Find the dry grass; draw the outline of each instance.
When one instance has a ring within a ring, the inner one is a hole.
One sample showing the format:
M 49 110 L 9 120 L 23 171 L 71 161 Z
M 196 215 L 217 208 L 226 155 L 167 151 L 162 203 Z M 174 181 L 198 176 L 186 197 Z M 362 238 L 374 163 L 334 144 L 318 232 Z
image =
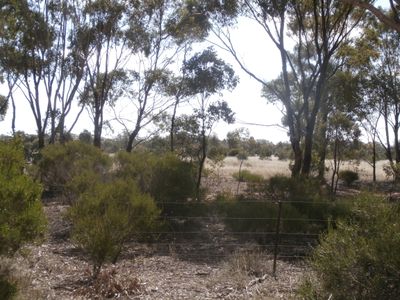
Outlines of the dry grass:
M 257 157 L 250 157 L 244 161 L 242 168 L 251 171 L 251 172 L 262 176 L 267 179 L 277 174 L 290 175 L 289 161 L 281 161 L 276 158 L 266 159 L 262 160 Z M 240 161 L 235 157 L 228 157 L 224 159 L 224 164 L 221 171 L 224 176 L 231 176 L 239 171 Z
M 297 288 L 301 281 L 304 273 L 308 271 L 303 262 L 291 263 L 280 261 L 277 262 L 277 272 L 276 277 L 272 274 L 273 264 L 273 260 L 263 252 L 253 247 L 253 249 L 247 249 L 243 251 L 236 251 L 223 263 L 215 279 L 226 284 L 232 291 L 231 295 L 232 299 L 295 299 Z
M 36 279 L 28 273 L 21 265 L 17 263 L 12 259 L 4 257 L 0 257 L 0 276 L 4 276 L 9 282 L 15 284 L 17 288 L 17 293 L 13 299 L 18 300 L 24 300 L 26 299 L 37 300 L 45 298 L 43 291 L 39 288 L 33 286 L 32 281 Z
M 262 176 L 266 179 L 278 174 L 290 176 L 290 160 L 280 160 L 275 157 L 262 160 L 257 157 L 250 157 L 244 161 L 242 169 L 245 169 Z M 364 181 L 372 181 L 372 167 L 367 162 L 363 161 L 358 162 L 346 161 L 340 166 L 341 170 L 349 169 L 358 172 L 361 180 Z M 226 178 L 230 177 L 239 170 L 240 162 L 236 157 L 228 157 L 224 159 L 223 165 L 219 171 L 220 176 Z M 387 180 L 386 175 L 382 168 L 389 163 L 386 161 L 378 161 L 376 170 L 377 174 L 377 181 L 383 181 Z M 328 179 L 331 175 L 332 165 L 332 160 L 326 160 L 326 167 L 328 168 L 327 177 Z

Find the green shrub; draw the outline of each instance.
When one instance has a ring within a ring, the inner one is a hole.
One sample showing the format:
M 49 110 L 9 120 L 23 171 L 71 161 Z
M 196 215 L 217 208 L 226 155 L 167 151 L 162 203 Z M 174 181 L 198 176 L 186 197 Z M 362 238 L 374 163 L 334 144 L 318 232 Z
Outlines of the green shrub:
M 331 222 L 341 217 L 345 217 L 349 215 L 349 206 L 347 202 L 342 200 L 332 201 L 328 194 L 320 184 L 319 179 L 309 178 L 292 178 L 281 175 L 278 175 L 271 178 L 267 184 L 265 190 L 267 196 L 277 200 L 287 201 L 290 204 L 307 220 L 308 225 L 306 228 L 298 229 L 307 232 L 318 233 L 327 229 Z
M 240 232 L 253 233 L 252 237 L 256 239 L 258 242 L 265 243 L 266 236 L 261 234 L 261 232 L 266 232 L 270 233 L 275 232 L 279 208 L 277 203 L 269 201 L 258 201 L 247 196 L 232 197 L 234 196 L 220 194 L 217 196 L 216 203 L 218 211 L 228 228 L 234 232 Z M 303 217 L 294 207 L 289 204 L 286 204 L 282 206 L 281 218 L 281 231 L 287 233 L 295 233 L 299 232 L 299 229 L 304 228 L 307 224 Z
M 129 153 L 125 151 L 121 151 L 116 154 L 115 158 L 116 172 L 116 177 L 121 178 L 129 178 L 136 181 L 137 184 L 141 191 L 144 192 L 149 193 L 151 189 L 151 184 L 153 173 L 154 167 L 157 161 L 158 157 L 150 152 L 146 151 L 136 151 Z
M 236 156 L 240 153 L 240 149 L 238 148 L 231 148 L 233 149 L 229 149 L 227 155 L 227 156 L 231 157 L 235 157 Z
M 195 173 L 192 164 L 181 160 L 172 153 L 162 155 L 158 155 L 148 152 L 136 152 L 130 153 L 122 152 L 117 154 L 117 172 L 116 176 L 119 178 L 132 178 L 137 182 L 142 192 L 149 193 L 155 200 L 162 210 L 163 215 L 185 215 L 192 211 L 185 204 L 189 200 L 194 198 L 196 186 Z
M 140 236 L 141 232 L 150 230 L 154 227 L 159 216 L 159 211 L 152 198 L 148 195 L 141 193 L 134 181 L 120 179 L 106 183 L 99 182 L 82 194 L 79 200 L 70 208 L 68 216 L 73 225 L 73 229 L 72 234 L 73 240 L 87 252 L 93 264 L 93 273 L 96 277 L 102 265 L 107 261 L 115 262 L 118 258 L 125 243 L 134 237 Z
M 237 172 L 232 175 L 235 180 L 242 182 L 256 183 L 260 183 L 264 181 L 264 179 L 262 175 L 256 174 L 248 170 L 242 170 L 239 175 L 239 172 Z
M 32 241 L 44 234 L 46 223 L 40 200 L 42 190 L 40 185 L 34 181 L 24 173 L 25 165 L 22 143 L 17 140 L 10 142 L 0 142 L 0 255 L 14 253 L 23 243 Z
M 334 299 L 398 299 L 400 292 L 400 261 L 398 253 L 400 246 L 400 212 L 398 204 L 390 204 L 375 196 L 361 195 L 357 199 L 352 211 L 352 216 L 345 221 L 340 222 L 335 230 L 331 230 L 321 239 L 321 243 L 312 256 L 311 264 L 319 284 L 314 285 L 320 289 L 314 288 L 302 289 L 303 292 L 308 290 L 308 294 L 301 296 L 309 300 L 312 295 L 318 295 L 322 299 L 330 297 Z
M 7 142 L 0 142 L 0 255 L 12 255 L 24 243 L 33 241 L 44 234 L 46 223 L 40 200 L 42 191 L 41 186 L 25 174 L 25 163 L 23 146 L 21 140 L 14 140 Z M 17 294 L 17 283 L 11 279 L 10 272 L 5 266 L 0 265 L 0 299 L 11 299 Z
M 91 145 L 76 141 L 72 141 L 63 145 L 59 144 L 50 145 L 44 148 L 41 152 L 41 157 L 37 164 L 37 169 L 38 175 L 46 191 L 51 195 L 56 195 L 61 194 L 71 199 L 78 197 L 73 191 L 74 186 L 68 186 L 75 176 L 79 176 L 83 173 L 91 172 L 97 176 L 105 176 L 111 164 L 111 159 L 99 149 Z
M 9 299 L 13 299 L 16 295 L 18 291 L 18 284 L 15 279 L 12 273 L 14 273 L 8 261 L 1 260 L 0 263 L 0 299 L 9 300 Z
M 17 285 L 11 282 L 9 282 L 7 278 L 2 278 L 4 277 L 0 276 L 0 299 L 6 300 L 11 299 L 15 298 L 14 297 L 17 293 Z
M 350 170 L 344 170 L 339 172 L 339 179 L 343 180 L 343 181 L 347 187 L 350 187 L 355 181 L 359 180 L 359 176 L 357 172 Z

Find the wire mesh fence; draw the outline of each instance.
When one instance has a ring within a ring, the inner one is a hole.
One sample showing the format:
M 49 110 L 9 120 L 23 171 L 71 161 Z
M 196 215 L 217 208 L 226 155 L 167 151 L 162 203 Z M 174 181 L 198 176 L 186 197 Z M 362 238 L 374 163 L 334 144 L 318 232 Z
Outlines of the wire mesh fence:
M 336 219 L 330 215 L 332 208 L 338 206 L 335 202 L 279 201 L 267 200 L 263 201 L 207 202 L 166 202 L 158 204 L 167 212 L 161 218 L 162 225 L 158 230 L 142 233 L 146 236 L 152 236 L 151 244 L 160 255 L 176 255 L 183 259 L 189 259 L 205 261 L 222 261 L 238 251 L 242 253 L 258 251 L 266 258 L 274 260 L 274 274 L 276 270 L 276 260 L 295 260 L 307 258 L 317 244 L 320 234 L 328 228 L 335 225 Z M 303 214 L 293 212 L 293 206 L 298 207 Z

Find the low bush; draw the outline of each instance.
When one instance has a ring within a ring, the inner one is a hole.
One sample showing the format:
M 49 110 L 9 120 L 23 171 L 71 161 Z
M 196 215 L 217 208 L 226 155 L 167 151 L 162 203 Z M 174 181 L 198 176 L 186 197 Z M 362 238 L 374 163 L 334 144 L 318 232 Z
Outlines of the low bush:
M 12 278 L 12 272 L 13 272 L 8 264 L 3 261 L 1 261 L 0 270 L 0 299 L 6 300 L 13 299 L 16 295 L 18 291 L 18 285 L 16 281 Z
M 239 172 L 237 172 L 232 175 L 234 179 L 241 182 L 256 183 L 260 183 L 264 181 L 264 177 L 261 175 L 250 172 L 252 171 L 247 170 L 243 170 Z
M 13 255 L 24 243 L 31 242 L 44 235 L 46 224 L 45 218 L 40 200 L 42 190 L 41 186 L 25 174 L 25 163 L 23 145 L 19 139 L 6 142 L 0 142 L 0 255 L 3 256 Z M 0 299 L 12 299 L 17 293 L 18 286 L 16 281 L 12 279 L 9 268 L 0 261 Z
M 11 254 L 15 252 L 23 243 L 32 241 L 39 237 L 43 236 L 46 226 L 46 222 L 40 199 L 42 191 L 40 184 L 36 183 L 24 173 L 25 167 L 25 163 L 22 144 L 19 140 L 9 142 L 0 142 L 0 255 Z
M 6 300 L 11 299 L 13 299 L 17 292 L 17 285 L 13 283 L 8 281 L 7 278 L 2 278 L 4 277 L 0 276 L 0 299 Z
M 95 278 L 98 275 L 102 265 L 107 261 L 115 262 L 120 254 L 125 243 L 134 237 L 140 236 L 142 231 L 149 231 L 156 225 L 159 215 L 159 210 L 154 201 L 149 195 L 141 193 L 134 181 L 120 179 L 105 183 L 99 182 L 93 186 L 81 195 L 79 200 L 69 209 L 68 217 L 73 225 L 72 236 L 73 240 L 87 252 L 93 265 L 93 274 Z
M 227 226 L 234 232 L 247 232 L 252 233 L 257 240 L 264 243 L 266 237 L 261 235 L 261 232 L 275 232 L 279 209 L 278 201 L 282 201 L 280 232 L 285 233 L 295 233 L 318 234 L 328 229 L 329 226 L 334 226 L 337 219 L 343 217 L 348 217 L 350 214 L 349 205 L 347 200 L 333 201 L 325 195 L 318 182 L 312 179 L 294 179 L 283 176 L 274 176 L 265 185 L 262 196 L 255 194 L 240 195 L 236 197 L 224 194 L 218 195 L 216 203 L 218 211 Z
M 359 176 L 357 172 L 350 170 L 344 170 L 339 172 L 339 179 L 340 179 L 344 182 L 347 187 L 350 187 L 355 181 L 359 180 Z
M 312 285 L 306 282 L 301 289 L 301 298 L 306 299 L 313 299 L 317 298 L 324 299 L 330 298 L 335 299 L 397 299 L 400 294 L 400 261 L 398 253 L 400 246 L 400 210 L 398 204 L 390 204 L 375 196 L 367 195 L 361 195 L 355 200 L 351 216 L 344 221 L 339 222 L 336 229 L 332 229 L 322 237 L 320 246 L 316 248 L 311 260 L 311 265 L 315 274 L 315 279 L 319 283 Z
M 244 232 L 256 240 L 261 243 L 265 243 L 267 238 L 271 236 L 275 231 L 279 207 L 277 203 L 270 201 L 261 201 L 245 196 L 234 197 L 230 195 L 225 195 L 221 194 L 217 196 L 216 203 L 218 212 L 230 230 L 237 233 Z M 307 223 L 302 216 L 293 206 L 286 204 L 282 206 L 281 218 L 281 231 L 288 233 L 299 232 L 301 229 L 306 227 Z
M 233 149 L 229 149 L 227 153 L 227 156 L 231 157 L 235 157 L 236 156 L 240 153 L 240 149 L 238 148 L 231 148 Z
M 281 175 L 278 175 L 271 178 L 267 184 L 265 190 L 266 197 L 271 197 L 272 199 L 285 201 L 292 206 L 307 220 L 308 226 L 305 228 L 298 228 L 302 231 L 312 233 L 319 233 L 327 229 L 333 221 L 341 217 L 346 217 L 350 214 L 348 201 L 342 200 L 338 200 L 334 201 L 329 197 L 329 193 L 322 187 L 317 179 L 311 178 L 292 178 Z
M 59 144 L 50 145 L 44 148 L 40 153 L 41 157 L 36 166 L 36 172 L 42 183 L 47 194 L 51 196 L 60 194 L 66 196 L 69 200 L 73 200 L 79 196 L 79 194 L 74 193 L 74 186 L 68 186 L 75 176 L 79 176 L 83 173 L 91 172 L 97 176 L 105 176 L 111 165 L 111 160 L 108 155 L 104 153 L 99 149 L 91 145 L 77 141 L 72 141 L 63 145 Z
M 193 200 L 195 196 L 196 183 L 194 167 L 191 163 L 181 160 L 175 155 L 171 153 L 162 155 L 158 155 L 148 152 L 140 152 L 126 153 L 121 152 L 116 156 L 117 164 L 116 176 L 119 178 L 132 178 L 137 182 L 141 191 L 150 194 L 154 199 L 162 210 L 162 215 L 173 216 L 177 216 L 190 214 L 194 212 L 190 209 L 190 205 L 186 205 L 189 200 Z

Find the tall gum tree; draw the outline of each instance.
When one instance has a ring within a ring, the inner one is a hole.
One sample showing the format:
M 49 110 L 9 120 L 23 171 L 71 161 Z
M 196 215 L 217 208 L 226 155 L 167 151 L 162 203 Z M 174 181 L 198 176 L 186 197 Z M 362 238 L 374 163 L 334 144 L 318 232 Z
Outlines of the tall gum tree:
M 340 0 L 340 1 L 368 11 L 376 17 L 377 19 L 388 27 L 400 33 L 400 16 L 399 18 L 400 10 L 399 3 L 397 0 L 379 1 L 386 6 L 386 8 L 382 8 L 375 3 L 379 2 L 375 0 Z
M 126 149 L 129 153 L 144 138 L 139 135 L 143 128 L 156 120 L 169 109 L 173 109 L 171 124 L 171 149 L 174 148 L 173 134 L 175 117 L 177 109 L 182 100 L 193 94 L 188 88 L 183 74 L 176 71 L 181 66 L 190 50 L 193 43 L 201 41 L 207 36 L 210 25 L 209 18 L 196 12 L 197 6 L 206 5 L 209 12 L 223 9 L 228 4 L 222 4 L 206 2 L 200 4 L 195 1 L 151 0 L 153 1 L 141 1 L 129 18 L 128 39 L 133 48 L 137 45 L 141 45 L 134 53 L 133 61 L 136 66 L 132 68 L 136 75 L 131 101 L 136 108 L 135 112 L 126 118 L 129 122 L 124 122 L 122 117 L 116 117 L 128 133 L 128 141 Z
M 18 2 L 14 1 L 8 1 L 2 8 L 2 13 L 7 15 L 7 22 L 2 22 L 1 50 L 2 54 L 1 62 L 3 70 L 6 70 L 10 74 L 14 74 L 15 81 L 17 86 L 29 104 L 35 120 L 39 144 L 39 147 L 44 147 L 46 130 L 49 118 L 49 109 L 50 102 L 41 103 L 42 91 L 41 86 L 43 86 L 45 79 L 45 71 L 51 63 L 50 49 L 55 36 L 46 21 L 41 9 L 47 9 L 38 3 L 35 8 L 32 3 L 25 1 Z
M 229 123 L 233 123 L 234 119 L 234 114 L 225 101 L 212 101 L 211 97 L 216 94 L 220 94 L 224 90 L 231 90 L 235 88 L 238 82 L 238 78 L 236 77 L 233 69 L 221 59 L 217 57 L 216 53 L 211 47 L 200 53 L 195 53 L 189 60 L 185 62 L 185 69 L 189 88 L 198 101 L 198 105 L 194 108 L 193 115 L 195 118 L 197 126 L 199 143 L 198 154 L 198 162 L 197 183 L 196 188 L 198 201 L 200 198 L 200 193 L 201 181 L 204 165 L 207 155 L 207 144 L 208 138 L 215 123 L 220 120 Z
M 311 170 L 314 135 L 318 114 L 324 100 L 324 91 L 327 81 L 336 70 L 329 67 L 341 45 L 347 42 L 352 31 L 357 25 L 361 17 L 353 14 L 353 6 L 346 4 L 342 4 L 337 1 L 325 0 L 301 1 L 259 1 L 243 0 L 239 1 L 242 15 L 252 20 L 258 24 L 279 51 L 282 67 L 280 76 L 273 85 L 247 68 L 244 61 L 240 57 L 236 50 L 228 29 L 217 24 L 212 31 L 218 38 L 218 45 L 230 53 L 244 71 L 256 80 L 282 103 L 284 107 L 284 123 L 288 128 L 290 140 L 294 154 L 294 163 L 292 169 L 292 175 L 297 176 L 301 174 L 308 176 Z M 295 41 L 295 47 L 287 46 L 287 36 Z
M 67 125 L 66 120 L 77 97 L 78 90 L 82 83 L 85 74 L 84 69 L 85 56 L 76 38 L 76 28 L 80 21 L 79 14 L 80 9 L 74 1 L 24 1 L 6 0 L 1 11 L 2 16 L 0 46 L 2 54 L 1 64 L 9 89 L 9 97 L 12 101 L 14 114 L 12 127 L 15 132 L 15 94 L 17 90 L 29 104 L 36 124 L 39 143 L 39 147 L 43 147 L 45 143 L 45 134 L 50 133 L 49 142 L 54 143 L 58 134 L 60 140 L 64 140 L 65 132 L 71 131 L 80 115 L 80 113 L 74 116 L 71 122 Z
M 85 47 L 87 55 L 86 65 L 87 77 L 86 83 L 81 98 L 81 104 L 89 108 L 91 114 L 94 127 L 94 133 L 93 144 L 97 147 L 101 148 L 101 141 L 104 122 L 104 114 L 105 108 L 110 102 L 115 101 L 111 96 L 116 84 L 121 82 L 123 67 L 127 60 L 127 40 L 125 35 L 126 25 L 126 13 L 128 1 L 118 0 L 107 1 L 105 0 L 96 0 L 94 1 L 85 1 L 83 7 L 83 15 L 84 21 L 78 32 L 79 38 L 82 43 L 86 43 Z
M 361 65 L 353 64 L 353 68 L 363 80 L 361 91 L 361 96 L 363 100 L 363 108 L 361 112 L 367 125 L 383 147 L 395 180 L 400 180 L 399 166 L 400 162 L 400 99 L 398 95 L 400 87 L 400 62 L 399 58 L 400 40 L 400 33 L 382 23 L 378 24 L 371 19 L 365 25 L 364 31 L 366 36 L 358 42 L 363 44 L 367 39 L 368 43 L 364 52 L 366 63 Z M 349 54 L 358 57 L 355 48 Z M 379 130 L 379 125 L 383 125 L 383 130 Z

